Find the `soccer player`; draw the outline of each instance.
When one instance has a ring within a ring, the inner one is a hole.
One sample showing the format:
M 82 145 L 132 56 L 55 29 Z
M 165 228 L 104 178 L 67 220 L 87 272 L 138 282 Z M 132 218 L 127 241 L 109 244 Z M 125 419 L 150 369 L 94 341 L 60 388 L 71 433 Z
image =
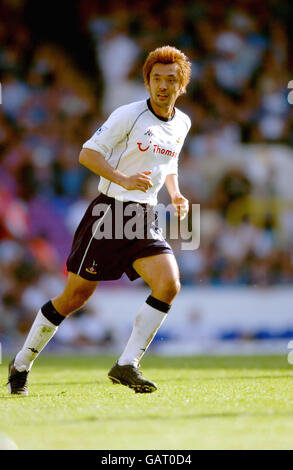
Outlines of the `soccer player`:
M 131 281 L 141 276 L 151 289 L 151 293 L 137 314 L 129 340 L 119 359 L 108 374 L 111 381 L 127 386 L 139 393 L 154 392 L 157 388 L 155 383 L 144 378 L 139 368 L 140 360 L 166 317 L 173 301 L 180 288 L 180 280 L 178 266 L 171 248 L 161 235 L 154 209 L 157 203 L 157 195 L 164 183 L 179 217 L 184 217 L 188 211 L 188 201 L 180 192 L 177 173 L 178 156 L 191 125 L 189 117 L 174 106 L 177 98 L 184 93 L 190 79 L 191 65 L 184 53 L 173 47 L 165 46 L 156 49 L 149 54 L 143 66 L 144 81 L 150 95 L 149 99 L 125 105 L 116 109 L 98 131 L 84 144 L 79 157 L 80 163 L 101 177 L 99 187 L 100 195 L 90 204 L 77 229 L 67 262 L 68 278 L 63 292 L 42 306 L 34 321 L 22 348 L 9 365 L 8 391 L 12 394 L 27 395 L 27 378 L 35 359 L 57 331 L 60 324 L 68 315 L 84 306 L 100 281 L 118 279 L 125 272 Z M 123 229 L 129 221 L 128 205 L 138 210 L 143 226 L 143 237 L 129 238 Z M 97 237 L 102 227 L 110 223 L 113 236 Z

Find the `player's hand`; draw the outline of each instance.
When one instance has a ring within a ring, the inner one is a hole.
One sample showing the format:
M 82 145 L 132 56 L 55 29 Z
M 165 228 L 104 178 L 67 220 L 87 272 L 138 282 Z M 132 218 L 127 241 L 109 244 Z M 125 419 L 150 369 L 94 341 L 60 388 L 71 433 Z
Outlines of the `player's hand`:
M 143 171 L 145 172 L 140 172 L 135 174 L 131 176 L 126 176 L 123 180 L 121 186 L 128 190 L 139 190 L 144 192 L 148 192 L 146 191 L 153 186 L 150 175 L 153 171 Z
M 182 220 L 187 216 L 189 209 L 189 202 L 184 196 L 180 194 L 176 194 L 172 199 L 172 205 L 174 206 L 175 210 L 175 216 L 179 217 L 181 221 Z

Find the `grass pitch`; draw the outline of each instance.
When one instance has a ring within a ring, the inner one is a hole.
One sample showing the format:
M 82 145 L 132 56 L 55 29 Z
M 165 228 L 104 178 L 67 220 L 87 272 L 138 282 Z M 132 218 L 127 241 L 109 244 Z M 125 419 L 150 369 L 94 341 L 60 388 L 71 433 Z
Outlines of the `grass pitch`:
M 293 449 L 293 371 L 285 356 L 247 357 L 199 357 L 177 358 L 148 357 L 143 360 L 142 369 L 145 376 L 157 382 L 158 390 L 151 394 L 137 394 L 124 386 L 112 384 L 106 376 L 115 359 L 100 357 L 69 357 L 40 355 L 30 374 L 29 397 L 9 396 L 5 385 L 7 378 L 7 359 L 0 367 L 0 430 L 12 438 L 20 449 L 145 449 L 149 450 L 190 449 Z

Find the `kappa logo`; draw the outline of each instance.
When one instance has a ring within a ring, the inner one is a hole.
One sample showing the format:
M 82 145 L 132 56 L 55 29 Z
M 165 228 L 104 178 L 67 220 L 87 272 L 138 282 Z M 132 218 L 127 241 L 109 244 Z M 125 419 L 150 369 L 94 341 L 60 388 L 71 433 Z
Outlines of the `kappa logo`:
M 39 352 L 37 349 L 33 348 L 27 348 L 33 352 L 33 353 L 38 354 Z
M 152 137 L 154 135 L 151 129 L 148 129 L 145 133 L 144 135 L 149 135 L 147 136 Z
M 96 264 L 95 260 L 93 260 L 92 266 L 87 268 L 86 269 L 87 272 L 94 275 L 95 274 L 97 274 L 97 269 L 96 271 L 97 262 Z

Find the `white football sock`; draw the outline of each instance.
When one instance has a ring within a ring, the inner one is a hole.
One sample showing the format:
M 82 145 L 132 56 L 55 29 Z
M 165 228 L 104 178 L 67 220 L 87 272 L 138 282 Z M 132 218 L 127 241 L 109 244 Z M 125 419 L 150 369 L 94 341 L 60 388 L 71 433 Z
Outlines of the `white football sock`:
M 162 323 L 167 318 L 167 314 L 145 303 L 144 303 L 136 317 L 131 335 L 123 352 L 118 361 L 118 365 L 133 365 L 137 367 L 141 358 L 147 349 Z
M 43 314 L 40 309 L 29 332 L 23 347 L 19 353 L 16 356 L 14 363 L 15 368 L 20 372 L 25 370 L 29 371 L 31 368 L 35 359 L 38 355 L 43 349 L 54 335 L 58 329 L 58 327 L 50 322 Z

